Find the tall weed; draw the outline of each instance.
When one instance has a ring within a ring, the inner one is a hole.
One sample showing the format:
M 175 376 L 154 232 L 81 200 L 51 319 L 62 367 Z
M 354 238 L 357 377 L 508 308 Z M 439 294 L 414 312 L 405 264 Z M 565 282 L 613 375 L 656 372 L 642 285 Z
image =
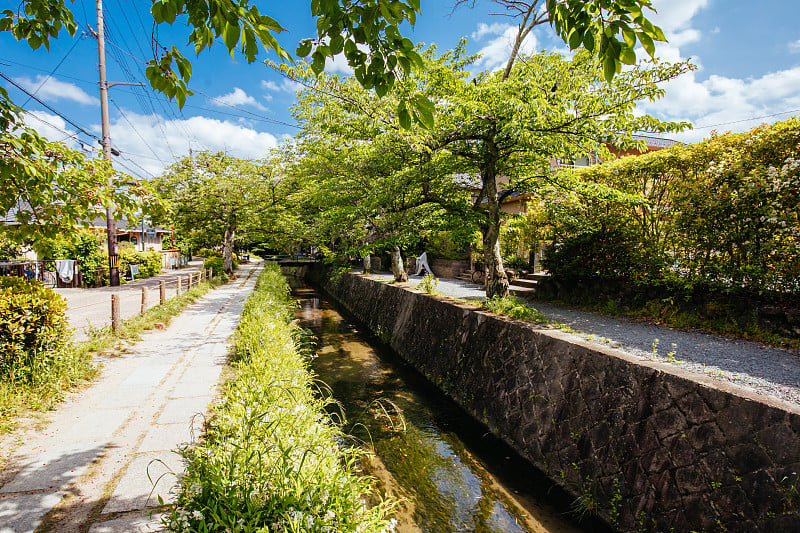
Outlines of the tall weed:
M 172 531 L 245 532 L 266 531 L 299 532 L 377 532 L 393 530 L 394 522 L 387 518 L 394 504 L 377 497 L 373 479 L 358 475 L 357 466 L 363 452 L 347 444 L 348 440 L 324 409 L 333 400 L 321 398 L 315 391 L 314 379 L 300 345 L 301 331 L 293 321 L 297 304 L 290 297 L 289 288 L 278 267 L 269 263 L 259 278 L 254 292 L 247 301 L 235 339 L 232 363 L 238 374 L 227 386 L 225 394 L 200 443 L 180 451 L 187 467 L 176 506 L 165 516 L 165 525 Z M 368 496 L 380 503 L 371 507 L 365 504 Z

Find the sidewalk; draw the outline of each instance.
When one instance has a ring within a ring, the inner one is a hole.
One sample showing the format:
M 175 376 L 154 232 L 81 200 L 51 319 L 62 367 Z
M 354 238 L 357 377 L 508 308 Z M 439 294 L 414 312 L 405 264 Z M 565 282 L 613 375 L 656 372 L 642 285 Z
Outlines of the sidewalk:
M 105 359 L 102 377 L 87 390 L 74 394 L 75 398 L 47 416 L 46 429 L 23 435 L 23 444 L 0 473 L 0 533 L 43 531 L 88 531 L 92 533 L 154 531 L 159 527 L 160 515 L 150 516 L 151 510 L 158 507 L 158 497 L 171 502 L 171 491 L 182 468 L 179 457 L 171 451 L 199 436 L 208 404 L 214 399 L 221 370 L 225 362 L 230 337 L 235 331 L 244 302 L 252 290 L 261 267 L 259 263 L 240 266 L 237 281 L 212 291 L 194 303 L 165 330 L 151 332 L 122 356 Z
M 99 328 L 111 324 L 111 294 L 120 295 L 120 313 L 123 320 L 136 316 L 141 311 L 141 291 L 143 286 L 147 288 L 146 308 L 150 308 L 160 303 L 159 282 L 165 280 L 167 298 L 175 297 L 177 286 L 176 280 L 180 277 L 182 284 L 182 292 L 186 291 L 186 277 L 190 274 L 195 274 L 201 270 L 204 261 L 198 260 L 190 262 L 188 267 L 163 272 L 159 275 L 126 283 L 118 287 L 101 287 L 88 289 L 78 288 L 56 288 L 55 291 L 67 300 L 67 315 L 77 343 L 88 340 L 87 328 Z

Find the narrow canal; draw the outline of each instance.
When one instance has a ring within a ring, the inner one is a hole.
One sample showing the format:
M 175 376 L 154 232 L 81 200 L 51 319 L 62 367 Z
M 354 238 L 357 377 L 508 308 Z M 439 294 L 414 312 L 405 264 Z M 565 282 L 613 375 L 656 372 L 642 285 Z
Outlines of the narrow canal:
M 499 533 L 605 531 L 601 524 L 584 522 L 578 527 L 569 517 L 570 507 L 546 479 L 482 426 L 474 421 L 367 333 L 363 332 L 317 292 L 305 286 L 298 286 L 294 292 L 301 305 L 298 317 L 303 327 L 311 330 L 316 337 L 315 358 L 311 366 L 342 406 L 347 418 L 344 429 L 368 445 L 375 454 L 364 469 L 379 480 L 383 492 L 403 500 L 397 532 L 495 532 Z

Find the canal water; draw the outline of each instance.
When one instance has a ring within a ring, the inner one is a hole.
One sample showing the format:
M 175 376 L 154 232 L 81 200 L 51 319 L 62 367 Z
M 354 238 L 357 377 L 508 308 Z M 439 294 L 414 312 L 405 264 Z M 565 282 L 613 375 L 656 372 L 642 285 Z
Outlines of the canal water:
M 337 311 L 334 306 L 311 288 L 300 286 L 293 292 L 301 304 L 298 315 L 301 325 L 314 333 L 316 355 L 311 367 L 329 388 L 346 415 L 345 431 L 364 442 L 374 453 L 364 466 L 367 472 L 378 479 L 383 492 L 402 501 L 397 532 L 496 532 L 500 533 L 545 532 L 561 533 L 606 530 L 599 524 L 576 525 L 569 518 L 569 506 L 549 481 L 445 397 L 376 340 Z

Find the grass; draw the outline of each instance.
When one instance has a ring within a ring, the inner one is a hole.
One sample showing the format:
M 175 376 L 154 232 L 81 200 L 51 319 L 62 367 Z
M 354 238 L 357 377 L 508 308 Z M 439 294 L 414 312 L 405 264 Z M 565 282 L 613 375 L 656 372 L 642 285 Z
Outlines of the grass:
M 375 533 L 393 530 L 394 522 L 387 517 L 395 505 L 377 495 L 374 479 L 359 475 L 358 464 L 364 452 L 353 445 L 325 408 L 336 411 L 334 401 L 322 395 L 309 368 L 308 334 L 293 323 L 297 304 L 290 298 L 288 285 L 276 265 L 268 264 L 260 276 L 254 291 L 246 303 L 236 335 L 231 363 L 237 374 L 226 385 L 223 399 L 206 425 L 206 431 L 200 443 L 179 451 L 187 467 L 175 505 L 165 515 L 164 524 L 170 531 L 215 532 L 298 531 Z M 377 501 L 370 507 L 365 501 Z
M 118 345 L 121 340 L 132 342 L 139 339 L 142 332 L 153 329 L 158 322 L 168 324 L 171 318 L 181 313 L 187 306 L 212 288 L 227 282 L 224 278 L 215 278 L 209 282 L 203 283 L 167 301 L 163 304 L 148 309 L 145 314 L 122 321 L 119 336 L 113 334 L 110 326 L 90 329 L 90 337 L 87 342 L 76 344 L 69 341 L 55 356 L 59 363 L 53 367 L 52 371 L 34 384 L 26 384 L 0 381 L 0 435 L 12 432 L 19 426 L 20 418 L 35 412 L 42 412 L 52 409 L 64 396 L 67 391 L 91 380 L 99 374 L 99 367 L 93 356 Z
M 482 302 L 481 307 L 486 310 L 512 318 L 542 324 L 547 324 L 548 320 L 546 316 L 527 304 L 522 300 L 512 295 L 508 295 L 503 297 L 495 297 Z

